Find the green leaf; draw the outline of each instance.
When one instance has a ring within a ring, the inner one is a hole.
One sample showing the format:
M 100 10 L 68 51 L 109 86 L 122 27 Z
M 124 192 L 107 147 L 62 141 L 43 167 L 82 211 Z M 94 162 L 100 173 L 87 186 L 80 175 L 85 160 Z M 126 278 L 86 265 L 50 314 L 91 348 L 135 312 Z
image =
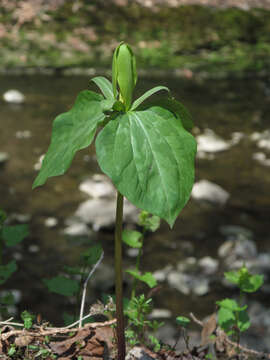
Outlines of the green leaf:
M 175 116 L 179 118 L 183 126 L 186 130 L 190 132 L 193 127 L 193 123 L 191 115 L 187 108 L 180 102 L 171 97 L 164 97 L 156 99 L 155 99 L 148 102 L 139 108 L 143 110 L 145 107 L 154 106 L 160 106 L 172 112 Z
M 141 275 L 140 274 L 138 271 L 134 270 L 127 270 L 126 272 L 128 273 L 137 279 L 145 283 L 151 288 L 155 287 L 157 284 L 156 280 L 150 272 L 146 272 L 145 274 Z
M 11 261 L 5 265 L 0 265 L 0 285 L 6 282 L 7 280 L 17 269 L 16 261 L 12 260 L 14 261 Z
M 165 90 L 169 92 L 171 91 L 166 87 L 164 86 L 157 86 L 147 91 L 139 98 L 134 101 L 132 105 L 130 110 L 134 110 L 148 98 L 154 94 L 162 90 Z
M 33 188 L 44 184 L 49 177 L 61 175 L 68 169 L 76 152 L 90 145 L 94 137 L 97 127 L 105 118 L 101 105 L 101 101 L 104 99 L 102 95 L 86 90 L 81 92 L 80 92 L 75 102 L 75 104 L 71 110 L 56 117 L 53 124 L 51 143 L 44 159 L 39 173 L 33 184 Z
M 218 304 L 220 307 L 225 308 L 233 312 L 238 312 L 246 309 L 247 307 L 247 305 L 245 305 L 242 307 L 239 306 L 235 300 L 226 298 L 227 299 L 220 300 L 222 301 L 217 301 L 216 304 Z
M 160 218 L 157 216 L 151 214 L 144 210 L 142 210 L 139 216 L 138 224 L 144 227 L 144 229 L 152 232 L 156 231 L 160 226 Z
M 61 295 L 68 296 L 72 296 L 78 293 L 79 289 L 79 285 L 77 281 L 76 281 L 62 276 L 58 276 L 51 279 L 43 279 L 43 281 L 47 286 L 49 290 L 50 291 Z
M 82 257 L 85 264 L 89 265 L 93 265 L 97 263 L 101 256 L 103 251 L 102 247 L 98 244 L 99 245 L 95 245 L 89 248 L 81 254 Z
M 10 247 L 15 245 L 19 243 L 26 237 L 29 235 L 29 229 L 27 224 L 21 224 L 23 225 L 5 226 L 4 224 L 2 231 L 2 236 L 6 244 L 6 246 Z
M 139 240 L 142 238 L 142 234 L 140 232 L 131 230 L 123 230 L 122 237 L 123 242 L 127 244 L 129 246 L 133 248 L 141 248 L 142 246 L 142 242 Z
M 106 99 L 114 99 L 113 89 L 112 84 L 107 78 L 100 76 L 98 76 L 91 79 L 91 81 L 92 81 L 96 84 L 103 94 Z
M 237 325 L 240 331 L 243 332 L 247 330 L 250 327 L 251 323 L 248 314 L 246 310 L 243 310 L 239 312 L 238 315 Z
M 178 316 L 176 319 L 177 324 L 185 328 L 187 327 L 190 322 L 190 319 L 186 317 L 182 316 Z
M 248 269 L 244 266 L 237 271 L 235 271 L 225 272 L 224 274 L 226 279 L 232 283 L 236 284 L 242 291 L 250 293 L 255 292 L 261 287 L 264 281 L 264 279 L 263 275 L 253 275 L 249 273 Z
M 136 206 L 166 220 L 172 227 L 179 213 L 189 199 L 194 180 L 194 162 L 196 151 L 196 142 L 192 135 L 184 129 L 179 118 L 169 111 L 158 106 L 154 106 L 142 111 L 137 111 L 120 114 L 106 125 L 99 134 L 96 141 L 96 150 L 98 162 L 103 172 L 109 176 L 121 194 Z
M 218 323 L 221 328 L 227 333 L 229 333 L 229 332 L 235 324 L 236 320 L 235 315 L 231 310 L 222 307 L 222 308 L 219 309 L 218 314 Z
M 35 319 L 35 316 L 31 314 L 27 311 L 26 310 L 21 313 L 21 317 L 24 322 L 24 326 L 26 329 L 30 329 L 31 328 L 33 324 L 33 320 Z

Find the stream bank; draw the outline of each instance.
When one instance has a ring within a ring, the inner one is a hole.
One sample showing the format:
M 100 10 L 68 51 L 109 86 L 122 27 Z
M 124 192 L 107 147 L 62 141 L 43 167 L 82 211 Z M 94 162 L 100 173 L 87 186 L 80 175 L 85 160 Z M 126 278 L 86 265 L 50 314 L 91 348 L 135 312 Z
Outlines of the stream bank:
M 98 66 L 110 69 L 111 57 L 114 48 L 121 40 L 130 43 L 135 53 L 140 68 L 169 70 L 174 69 L 182 70 L 187 77 L 199 72 L 244 76 L 251 73 L 268 73 L 270 66 L 270 10 L 267 2 L 257 1 L 231 1 L 227 3 L 237 7 L 223 7 L 220 1 L 215 1 L 214 6 L 207 6 L 209 1 L 193 1 L 191 6 L 184 0 L 172 1 L 146 2 L 144 7 L 141 1 L 122 1 L 118 0 L 102 2 L 95 0 L 90 4 L 82 1 L 70 2 L 62 0 L 54 1 L 13 1 L 2 1 L 0 9 L 0 44 L 2 51 L 0 62 L 1 72 L 31 69 L 36 72 L 40 69 L 55 70 L 59 73 L 63 70 L 76 67 L 85 69 Z

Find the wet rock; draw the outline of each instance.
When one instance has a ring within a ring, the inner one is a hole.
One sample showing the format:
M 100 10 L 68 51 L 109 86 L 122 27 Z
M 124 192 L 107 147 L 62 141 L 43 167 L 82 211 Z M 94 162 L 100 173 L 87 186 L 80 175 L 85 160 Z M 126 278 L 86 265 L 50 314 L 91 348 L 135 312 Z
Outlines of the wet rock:
M 48 228 L 55 227 L 58 223 L 58 222 L 57 218 L 53 217 L 47 217 L 49 218 L 45 219 L 44 223 L 46 227 L 50 227 Z
M 115 189 L 112 183 L 110 182 L 109 178 L 101 174 L 95 174 L 94 176 L 89 179 L 84 180 L 79 186 L 79 190 L 86 193 L 93 198 L 115 197 L 115 193 L 116 193 Z
M 223 258 L 226 265 L 230 268 L 235 268 L 243 266 L 243 262 L 247 260 L 255 257 L 257 253 L 256 245 L 253 240 L 243 239 L 239 239 L 235 240 L 228 240 L 219 247 L 218 251 L 218 255 Z
M 168 278 L 168 283 L 174 288 L 186 295 L 193 293 L 196 295 L 201 296 L 207 294 L 209 291 L 209 279 L 196 275 L 191 275 L 183 273 L 177 271 L 173 271 L 169 273 Z
M 116 204 L 115 199 L 109 199 L 98 198 L 88 200 L 80 204 L 75 214 L 79 221 L 87 224 L 91 224 L 96 232 L 97 231 L 102 228 L 107 227 L 113 227 L 115 220 L 115 210 Z M 137 208 L 125 199 L 124 204 L 124 221 L 132 223 L 136 223 L 139 212 Z
M 195 200 L 202 201 L 207 201 L 213 204 L 224 205 L 230 197 L 229 193 L 220 186 L 214 183 L 207 180 L 199 180 L 201 181 L 195 183 L 193 187 L 191 195 Z
M 34 244 L 33 244 L 28 247 L 28 251 L 31 253 L 38 253 L 40 251 L 40 247 L 38 245 Z
M 265 149 L 270 150 L 270 130 L 267 129 L 261 133 L 257 132 L 253 133 L 250 137 L 252 141 L 255 141 L 258 147 L 261 148 Z
M 128 248 L 126 251 L 127 256 L 131 257 L 132 258 L 137 257 L 137 256 L 139 253 L 139 249 L 137 248 Z
M 219 264 L 218 260 L 215 259 L 209 256 L 208 256 L 201 258 L 198 262 L 198 264 L 202 271 L 205 275 L 211 275 L 215 273 L 217 271 Z
M 204 133 L 196 137 L 198 147 L 197 148 L 198 153 L 203 152 L 213 153 L 228 150 L 231 146 L 230 142 L 224 140 L 214 133 L 214 131 L 210 129 L 205 129 Z
M 266 154 L 262 152 L 257 152 L 253 154 L 252 158 L 259 163 L 264 166 L 270 166 L 270 158 L 267 158 Z
M 17 131 L 15 134 L 16 138 L 21 139 L 27 139 L 31 137 L 32 135 L 30 130 L 23 130 L 21 131 Z
M 8 153 L 4 152 L 0 152 L 0 166 L 2 166 L 8 161 L 9 157 Z
M 166 309 L 161 309 L 155 308 L 151 313 L 149 316 L 151 319 L 167 319 L 172 317 L 172 312 L 170 310 Z
M 65 235 L 72 236 L 87 236 L 91 234 L 91 231 L 87 225 L 83 223 L 73 223 L 75 224 L 71 224 L 63 230 L 63 232 Z
M 5 102 L 9 103 L 20 104 L 24 103 L 25 99 L 25 97 L 20 91 L 13 89 L 7 91 L 3 94 L 3 98 Z
M 157 281 L 158 281 L 162 282 L 166 280 L 170 271 L 172 271 L 172 267 L 173 266 L 169 265 L 164 268 L 165 269 L 158 270 L 153 273 L 153 275 Z

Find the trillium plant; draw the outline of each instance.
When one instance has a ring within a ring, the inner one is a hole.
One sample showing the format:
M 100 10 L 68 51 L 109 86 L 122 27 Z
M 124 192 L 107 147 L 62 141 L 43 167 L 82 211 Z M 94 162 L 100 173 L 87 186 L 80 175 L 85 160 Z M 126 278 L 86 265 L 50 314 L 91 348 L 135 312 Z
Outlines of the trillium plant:
M 137 207 L 163 219 L 172 227 L 179 213 L 189 199 L 194 180 L 194 160 L 196 152 L 196 142 L 190 131 L 192 127 L 192 122 L 190 114 L 182 104 L 171 97 L 169 89 L 164 86 L 158 86 L 151 89 L 133 102 L 133 93 L 137 80 L 136 64 L 134 55 L 129 45 L 122 43 L 114 51 L 112 66 L 112 82 L 102 76 L 94 77 L 92 80 L 100 90 L 101 94 L 88 90 L 81 91 L 78 95 L 74 105 L 71 110 L 56 117 L 53 123 L 52 136 L 49 148 L 43 160 L 41 169 L 33 184 L 33 188 L 44 184 L 49 177 L 61 175 L 67 171 L 77 151 L 85 148 L 91 144 L 97 134 L 95 142 L 97 160 L 101 169 L 112 181 L 117 191 L 116 217 L 115 228 L 115 275 L 118 359 L 125 359 L 125 348 L 122 283 L 122 236 L 123 198 L 125 197 Z M 148 98 L 159 91 L 165 92 L 166 96 L 153 100 Z

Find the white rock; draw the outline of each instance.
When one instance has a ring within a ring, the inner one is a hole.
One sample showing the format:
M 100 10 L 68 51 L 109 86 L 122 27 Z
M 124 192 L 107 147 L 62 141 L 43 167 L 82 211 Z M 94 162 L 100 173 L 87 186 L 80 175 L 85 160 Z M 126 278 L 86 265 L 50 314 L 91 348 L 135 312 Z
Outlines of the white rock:
M 44 222 L 45 226 L 50 228 L 55 226 L 59 223 L 58 222 L 57 218 L 53 217 L 48 217 Z
M 84 223 L 74 223 L 64 229 L 63 232 L 65 235 L 74 236 L 78 236 L 89 235 L 91 232 L 87 225 Z
M 198 153 L 200 152 L 204 152 L 213 153 L 228 150 L 231 146 L 230 142 L 224 140 L 214 133 L 214 131 L 210 129 L 205 129 L 203 134 L 199 135 L 196 137 L 197 143 L 197 147 Z
M 153 274 L 154 278 L 158 281 L 164 281 L 166 280 L 168 275 L 171 270 L 172 272 L 172 265 L 167 265 L 164 269 L 158 270 L 156 270 Z
M 169 273 L 168 278 L 169 285 L 186 295 L 190 294 L 191 292 L 195 294 L 196 295 L 201 296 L 207 294 L 209 291 L 209 281 L 207 278 L 201 277 L 197 275 L 191 275 L 183 273 L 177 271 L 173 271 Z
M 28 251 L 31 253 L 35 253 L 39 252 L 40 248 L 38 245 L 33 244 L 28 247 Z
M 87 224 L 92 224 L 94 230 L 97 231 L 103 227 L 109 227 L 114 225 L 115 219 L 115 199 L 105 199 L 101 198 L 99 199 L 91 199 L 81 203 L 75 213 L 75 217 L 79 218 L 79 221 Z M 128 222 L 136 223 L 139 211 L 137 208 L 125 199 L 124 204 L 124 220 Z
M 270 130 L 267 129 L 261 133 L 256 132 L 254 133 L 250 136 L 251 140 L 255 141 L 256 142 L 258 147 L 263 148 L 269 150 L 270 150 Z
M 15 134 L 16 138 L 21 139 L 27 139 L 31 137 L 32 135 L 30 130 L 23 130 L 21 131 L 17 131 Z
M 195 183 L 193 187 L 191 195 L 195 200 L 204 201 L 208 201 L 214 204 L 223 205 L 226 203 L 230 196 L 229 193 L 220 186 L 214 183 L 207 180 L 199 180 L 201 181 Z
M 166 309 L 160 309 L 156 308 L 150 313 L 149 317 L 152 319 L 162 319 L 160 318 L 166 319 L 170 318 L 172 316 L 172 312 L 170 310 Z
M 262 165 L 266 166 L 270 166 L 270 158 L 267 158 L 265 153 L 261 152 L 257 152 L 253 154 L 252 158 L 257 161 Z
M 3 94 L 3 98 L 5 102 L 12 103 L 20 104 L 24 102 L 25 101 L 25 97 L 21 92 L 17 90 L 12 89 L 7 91 Z
M 3 164 L 9 159 L 9 155 L 8 154 L 4 152 L 0 152 L 0 164 Z
M 132 258 L 137 257 L 139 253 L 139 249 L 137 248 L 129 248 L 126 250 L 127 256 L 128 256 Z
M 93 177 L 82 182 L 79 186 L 79 190 L 86 193 L 93 198 L 114 197 L 116 193 L 114 187 L 110 181 L 109 178 L 101 174 L 95 174 Z
M 202 268 L 203 273 L 207 275 L 211 275 L 215 273 L 217 271 L 219 264 L 218 260 L 215 259 L 209 256 L 207 256 L 202 258 L 198 261 L 198 265 Z

